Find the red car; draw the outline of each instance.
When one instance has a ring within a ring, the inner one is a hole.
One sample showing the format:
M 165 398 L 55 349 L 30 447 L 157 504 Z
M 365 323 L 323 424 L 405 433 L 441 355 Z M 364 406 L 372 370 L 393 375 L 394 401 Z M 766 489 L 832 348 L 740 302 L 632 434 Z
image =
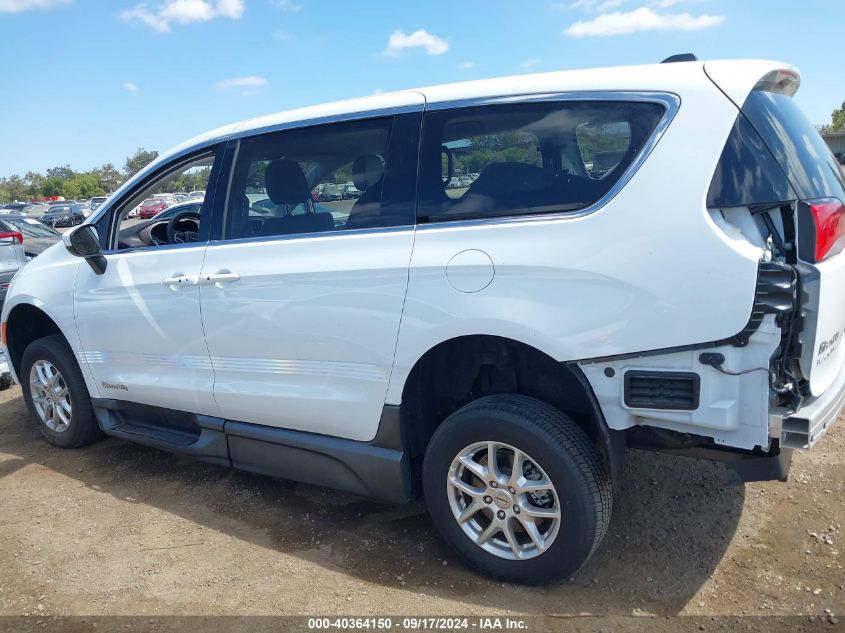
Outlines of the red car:
M 140 206 L 139 213 L 141 219 L 150 219 L 152 218 L 162 211 L 168 208 L 168 205 L 161 200 L 151 198 L 144 201 Z

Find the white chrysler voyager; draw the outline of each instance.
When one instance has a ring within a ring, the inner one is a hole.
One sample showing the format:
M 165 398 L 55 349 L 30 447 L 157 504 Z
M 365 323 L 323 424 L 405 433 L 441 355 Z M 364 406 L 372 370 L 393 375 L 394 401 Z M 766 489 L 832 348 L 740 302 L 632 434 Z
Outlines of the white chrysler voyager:
M 811 448 L 837 418 L 845 399 L 845 180 L 828 148 L 792 101 L 800 76 L 788 65 L 763 61 L 700 62 L 686 55 L 660 65 L 542 74 L 419 89 L 289 111 L 214 130 L 169 152 L 124 185 L 88 221 L 23 269 L 12 282 L 2 313 L 2 340 L 32 416 L 49 442 L 68 449 L 88 444 L 105 434 L 255 472 L 333 487 L 400 503 L 422 492 L 438 531 L 468 564 L 489 575 L 534 584 L 569 576 L 591 556 L 607 530 L 626 446 L 726 461 L 743 481 L 786 478 L 792 450 Z M 145 222 L 126 218 L 148 196 L 187 186 L 206 191 L 200 208 Z M 321 185 L 350 182 L 361 192 L 358 198 L 325 197 Z

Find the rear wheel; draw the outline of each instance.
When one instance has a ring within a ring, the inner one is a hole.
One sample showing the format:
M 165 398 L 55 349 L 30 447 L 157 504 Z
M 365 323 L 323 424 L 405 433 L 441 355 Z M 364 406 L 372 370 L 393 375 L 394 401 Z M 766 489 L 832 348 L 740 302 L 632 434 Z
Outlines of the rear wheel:
M 423 480 L 427 505 L 435 524 L 445 539 L 470 566 L 494 577 L 527 584 L 540 584 L 567 577 L 581 567 L 597 548 L 608 527 L 612 503 L 610 479 L 587 435 L 567 415 L 536 399 L 514 395 L 494 395 L 474 401 L 450 416 L 436 431 L 426 451 Z
M 74 448 L 87 445 L 102 436 L 94 414 L 89 394 L 79 367 L 69 346 L 61 336 L 53 335 L 33 341 L 25 350 L 21 360 L 20 375 L 25 402 L 31 415 L 38 425 L 41 432 L 50 443 L 63 448 Z

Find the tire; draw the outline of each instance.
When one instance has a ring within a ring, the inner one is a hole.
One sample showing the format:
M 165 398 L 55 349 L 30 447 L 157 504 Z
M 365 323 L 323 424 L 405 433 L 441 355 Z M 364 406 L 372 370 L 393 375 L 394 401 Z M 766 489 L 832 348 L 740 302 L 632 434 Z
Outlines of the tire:
M 30 414 L 47 441 L 56 446 L 64 448 L 76 448 L 89 445 L 103 436 L 96 419 L 88 391 L 78 364 L 72 351 L 62 336 L 52 335 L 33 341 L 23 352 L 20 369 L 20 378 L 25 402 Z M 55 376 L 48 368 L 53 367 L 59 374 L 53 385 L 53 405 L 46 404 L 43 395 L 47 381 L 43 380 L 42 376 Z M 60 403 L 66 397 L 70 407 L 69 413 Z M 38 385 L 33 385 L 33 378 L 40 381 Z
M 529 397 L 514 395 L 492 395 L 471 402 L 447 418 L 435 432 L 426 450 L 423 469 L 423 488 L 429 512 L 440 534 L 469 566 L 489 576 L 522 584 L 543 584 L 570 577 L 590 558 L 606 534 L 612 511 L 612 490 L 610 476 L 586 434 L 567 416 L 550 405 Z M 497 465 L 496 488 L 480 480 L 479 471 L 489 480 L 489 447 L 492 443 Z M 516 450 L 533 466 L 523 466 L 521 480 L 512 476 Z M 510 541 L 498 526 L 510 525 Z M 557 511 L 560 518 L 537 518 L 538 512 L 550 516 Z M 522 487 L 534 485 L 540 492 L 523 492 Z M 460 483 L 460 489 L 451 483 L 456 477 Z M 461 525 L 457 517 L 469 515 Z

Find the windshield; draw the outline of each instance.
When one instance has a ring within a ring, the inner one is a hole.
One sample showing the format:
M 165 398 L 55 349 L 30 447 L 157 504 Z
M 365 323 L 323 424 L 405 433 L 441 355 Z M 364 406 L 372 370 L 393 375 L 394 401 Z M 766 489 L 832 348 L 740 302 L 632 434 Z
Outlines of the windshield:
M 146 199 L 142 204 L 142 206 L 158 206 L 162 204 L 162 201 L 154 199 Z

